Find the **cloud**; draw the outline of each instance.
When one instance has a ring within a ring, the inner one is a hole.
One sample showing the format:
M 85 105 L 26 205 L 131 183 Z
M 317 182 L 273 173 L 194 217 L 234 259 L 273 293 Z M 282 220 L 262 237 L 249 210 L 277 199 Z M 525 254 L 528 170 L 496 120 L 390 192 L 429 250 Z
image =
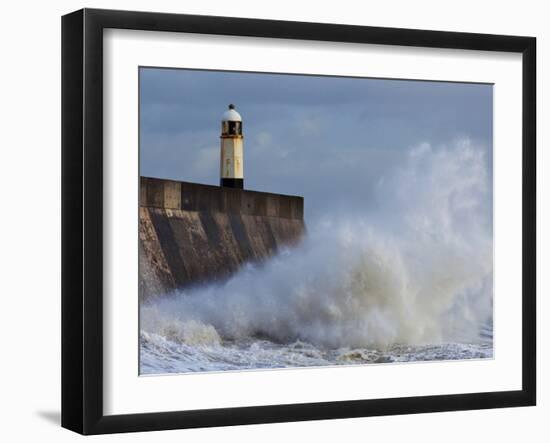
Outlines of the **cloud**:
M 359 206 L 367 209 L 373 205 L 373 189 L 386 172 L 405 159 L 411 146 L 419 146 L 428 139 L 433 147 L 457 139 L 470 139 L 473 146 L 485 152 L 489 163 L 489 175 L 492 175 L 492 86 L 453 83 L 340 78 L 287 75 L 249 74 L 206 71 L 149 69 L 140 70 L 140 170 L 143 175 L 214 184 L 218 184 L 220 118 L 229 103 L 236 103 L 244 123 L 245 187 L 264 191 L 303 195 L 306 200 L 306 217 L 313 219 L 333 210 L 352 211 Z
M 220 151 L 220 147 L 207 147 L 199 150 L 198 151 L 194 159 L 192 167 L 197 174 L 205 176 L 207 175 L 211 176 L 218 172 Z

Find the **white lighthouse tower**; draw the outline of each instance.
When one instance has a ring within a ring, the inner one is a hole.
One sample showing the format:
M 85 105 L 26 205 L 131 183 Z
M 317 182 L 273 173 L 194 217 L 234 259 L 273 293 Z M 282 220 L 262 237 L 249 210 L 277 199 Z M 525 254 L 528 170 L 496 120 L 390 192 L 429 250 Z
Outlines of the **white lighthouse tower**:
M 220 167 L 220 185 L 223 187 L 229 187 L 243 189 L 244 184 L 243 167 L 243 148 L 242 119 L 240 115 L 235 109 L 234 105 L 230 104 L 227 111 L 223 115 L 222 119 L 221 144 Z

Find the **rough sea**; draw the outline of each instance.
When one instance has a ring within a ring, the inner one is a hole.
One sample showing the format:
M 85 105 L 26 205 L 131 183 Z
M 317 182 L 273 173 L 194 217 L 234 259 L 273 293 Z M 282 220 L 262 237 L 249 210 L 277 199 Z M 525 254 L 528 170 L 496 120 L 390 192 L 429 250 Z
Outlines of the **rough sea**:
M 229 341 L 213 344 L 190 345 L 176 342 L 159 335 L 141 332 L 141 375 L 212 371 L 327 366 L 428 361 L 439 361 L 493 358 L 492 338 L 487 337 L 476 343 L 449 343 L 417 346 L 405 345 L 395 345 L 383 350 L 360 348 L 321 349 L 311 344 L 299 341 L 289 344 L 278 344 L 267 340 L 253 339 L 238 341 Z
M 369 213 L 330 214 L 308 224 L 308 235 L 298 247 L 282 251 L 264 263 L 246 265 L 226 282 L 177 291 L 140 305 L 140 374 L 156 374 L 272 368 L 493 358 L 493 239 L 491 207 L 491 188 L 485 154 L 465 141 L 437 149 L 425 144 L 411 149 L 405 162 L 369 193 Z

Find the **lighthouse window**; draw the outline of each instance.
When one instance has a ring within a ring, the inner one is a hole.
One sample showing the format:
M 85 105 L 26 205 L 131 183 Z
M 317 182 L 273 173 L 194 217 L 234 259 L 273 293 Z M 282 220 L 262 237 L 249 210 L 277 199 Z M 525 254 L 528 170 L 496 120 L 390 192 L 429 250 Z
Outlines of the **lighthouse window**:
M 228 121 L 223 121 L 222 124 L 222 134 L 227 135 L 242 135 L 242 122 Z
M 227 133 L 230 135 L 241 135 L 241 122 L 238 122 L 231 121 L 227 122 L 228 125 L 227 130 L 228 128 Z

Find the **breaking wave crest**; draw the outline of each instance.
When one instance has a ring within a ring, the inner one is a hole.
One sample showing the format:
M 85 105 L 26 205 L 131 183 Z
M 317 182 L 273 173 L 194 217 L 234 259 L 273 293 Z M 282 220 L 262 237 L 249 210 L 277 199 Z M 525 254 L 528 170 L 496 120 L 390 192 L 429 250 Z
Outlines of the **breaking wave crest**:
M 153 346 L 153 337 L 189 346 L 215 347 L 227 343 L 244 343 L 253 340 L 276 344 L 306 343 L 318 351 L 344 349 L 340 354 L 352 359 L 369 349 L 390 349 L 396 346 L 425 346 L 440 343 L 474 343 L 480 340 L 480 331 L 492 318 L 492 234 L 491 191 L 487 160 L 483 151 L 467 140 L 460 140 L 450 146 L 436 147 L 424 144 L 410 150 L 403 164 L 381 179 L 375 190 L 376 201 L 364 202 L 376 210 L 351 217 L 328 216 L 313 226 L 308 226 L 308 235 L 299 247 L 283 251 L 262 265 L 249 264 L 225 283 L 175 292 L 152 303 L 142 305 L 140 316 L 142 340 Z

